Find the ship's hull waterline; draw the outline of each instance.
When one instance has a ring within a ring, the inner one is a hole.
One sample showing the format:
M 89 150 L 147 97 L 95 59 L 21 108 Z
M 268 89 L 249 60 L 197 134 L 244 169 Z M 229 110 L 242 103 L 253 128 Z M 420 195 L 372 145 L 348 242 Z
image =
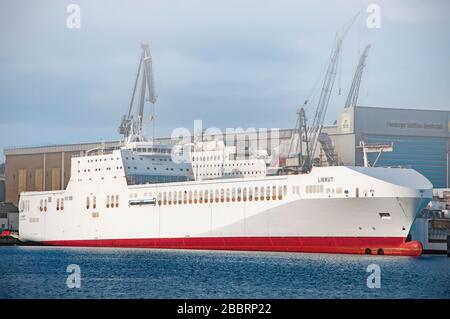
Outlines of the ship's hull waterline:
M 244 251 L 294 252 L 307 253 L 363 254 L 403 256 L 420 256 L 422 252 L 422 244 L 418 241 L 405 242 L 405 238 L 371 237 L 220 237 L 200 238 L 169 238 L 159 239 L 155 238 L 121 239 L 79 240 L 45 241 L 43 245 L 54 246 L 120 248 L 137 248 L 170 249 L 213 250 Z

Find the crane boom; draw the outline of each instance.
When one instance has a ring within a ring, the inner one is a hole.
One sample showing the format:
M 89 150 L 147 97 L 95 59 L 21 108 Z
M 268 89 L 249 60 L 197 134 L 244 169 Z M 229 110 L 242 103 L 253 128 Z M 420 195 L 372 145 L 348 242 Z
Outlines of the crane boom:
M 330 60 L 324 80 L 312 126 L 310 128 L 308 134 L 310 138 L 309 143 L 310 159 L 315 154 L 319 140 L 320 133 L 321 133 L 324 120 L 336 76 L 343 40 L 354 23 L 359 14 L 358 12 L 347 24 L 342 27 L 341 32 L 336 32 L 336 45 L 331 55 Z
M 146 100 L 153 104 L 156 104 L 156 96 L 154 86 L 152 63 L 152 58 L 150 52 L 148 43 L 141 43 L 141 48 L 142 50 L 137 73 L 133 88 L 132 95 L 127 114 L 123 116 L 119 129 L 119 133 L 123 135 L 128 141 L 135 140 L 141 140 L 145 139 L 142 132 L 142 124 L 144 113 L 144 107 Z M 137 111 L 136 118 L 133 117 L 132 112 L 136 93 L 139 82 L 139 78 L 141 78 L 140 96 L 139 101 L 139 106 Z
M 346 101 L 345 108 L 348 108 L 356 106 L 359 94 L 359 92 L 363 71 L 366 64 L 366 60 L 368 55 L 368 52 L 371 47 L 371 45 L 367 45 L 360 58 L 358 63 L 352 83 L 350 89 L 348 96 Z

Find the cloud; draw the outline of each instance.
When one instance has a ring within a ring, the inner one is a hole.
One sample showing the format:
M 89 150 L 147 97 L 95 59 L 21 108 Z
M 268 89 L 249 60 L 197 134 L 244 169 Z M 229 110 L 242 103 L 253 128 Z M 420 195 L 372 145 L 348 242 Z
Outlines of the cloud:
M 25 126 L 21 133 L 1 135 L 0 145 L 29 144 L 51 141 L 53 136 L 58 143 L 95 140 L 102 138 L 117 138 L 116 128 L 128 105 L 139 56 L 139 41 L 149 41 L 152 51 L 157 95 L 158 133 L 167 136 L 172 127 L 192 126 L 194 119 L 202 118 L 207 126 L 225 127 L 290 127 L 294 125 L 295 109 L 310 95 L 313 86 L 317 95 L 331 51 L 336 30 L 345 23 L 359 10 L 362 14 L 344 41 L 341 64 L 326 119 L 331 124 L 344 103 L 359 55 L 366 44 L 371 43 L 372 47 L 364 74 L 360 99 L 365 105 L 393 107 L 398 106 L 417 108 L 448 108 L 449 94 L 447 88 L 450 79 L 449 42 L 448 2 L 440 1 L 430 4 L 418 1 L 378 1 L 382 10 L 382 29 L 366 29 L 366 6 L 373 1 L 233 1 L 85 1 L 77 1 L 81 5 L 82 22 L 80 31 L 67 29 L 65 23 L 67 1 L 3 1 L 0 16 L 0 126 L 2 131 L 19 131 Z M 45 127 L 46 135 L 34 134 L 31 128 L 39 131 L 39 127 Z M 311 104 L 310 113 L 314 112 L 315 104 Z M 340 86 L 343 94 L 336 94 Z

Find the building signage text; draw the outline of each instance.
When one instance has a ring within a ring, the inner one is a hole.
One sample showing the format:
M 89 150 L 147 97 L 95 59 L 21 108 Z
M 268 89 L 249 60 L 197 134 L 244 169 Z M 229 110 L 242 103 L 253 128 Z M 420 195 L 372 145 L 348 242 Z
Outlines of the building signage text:
M 408 129 L 427 129 L 442 130 L 443 128 L 443 124 L 441 123 L 428 123 L 408 122 L 398 122 L 386 121 L 386 126 L 391 128 Z

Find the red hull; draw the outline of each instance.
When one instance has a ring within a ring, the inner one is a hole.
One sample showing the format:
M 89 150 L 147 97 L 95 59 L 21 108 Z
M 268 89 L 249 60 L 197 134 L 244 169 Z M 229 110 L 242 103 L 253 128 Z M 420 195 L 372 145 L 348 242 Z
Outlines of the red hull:
M 331 253 L 360 254 L 378 254 L 404 256 L 420 256 L 422 252 L 422 245 L 419 241 L 405 242 L 405 238 L 397 237 L 285 237 L 214 237 L 212 238 L 202 237 L 200 238 L 168 238 L 160 239 L 152 238 L 130 239 L 73 240 L 49 241 L 42 242 L 47 245 L 60 246 L 91 247 L 112 247 L 137 248 L 193 249 L 212 250 L 267 251 L 290 252 Z

